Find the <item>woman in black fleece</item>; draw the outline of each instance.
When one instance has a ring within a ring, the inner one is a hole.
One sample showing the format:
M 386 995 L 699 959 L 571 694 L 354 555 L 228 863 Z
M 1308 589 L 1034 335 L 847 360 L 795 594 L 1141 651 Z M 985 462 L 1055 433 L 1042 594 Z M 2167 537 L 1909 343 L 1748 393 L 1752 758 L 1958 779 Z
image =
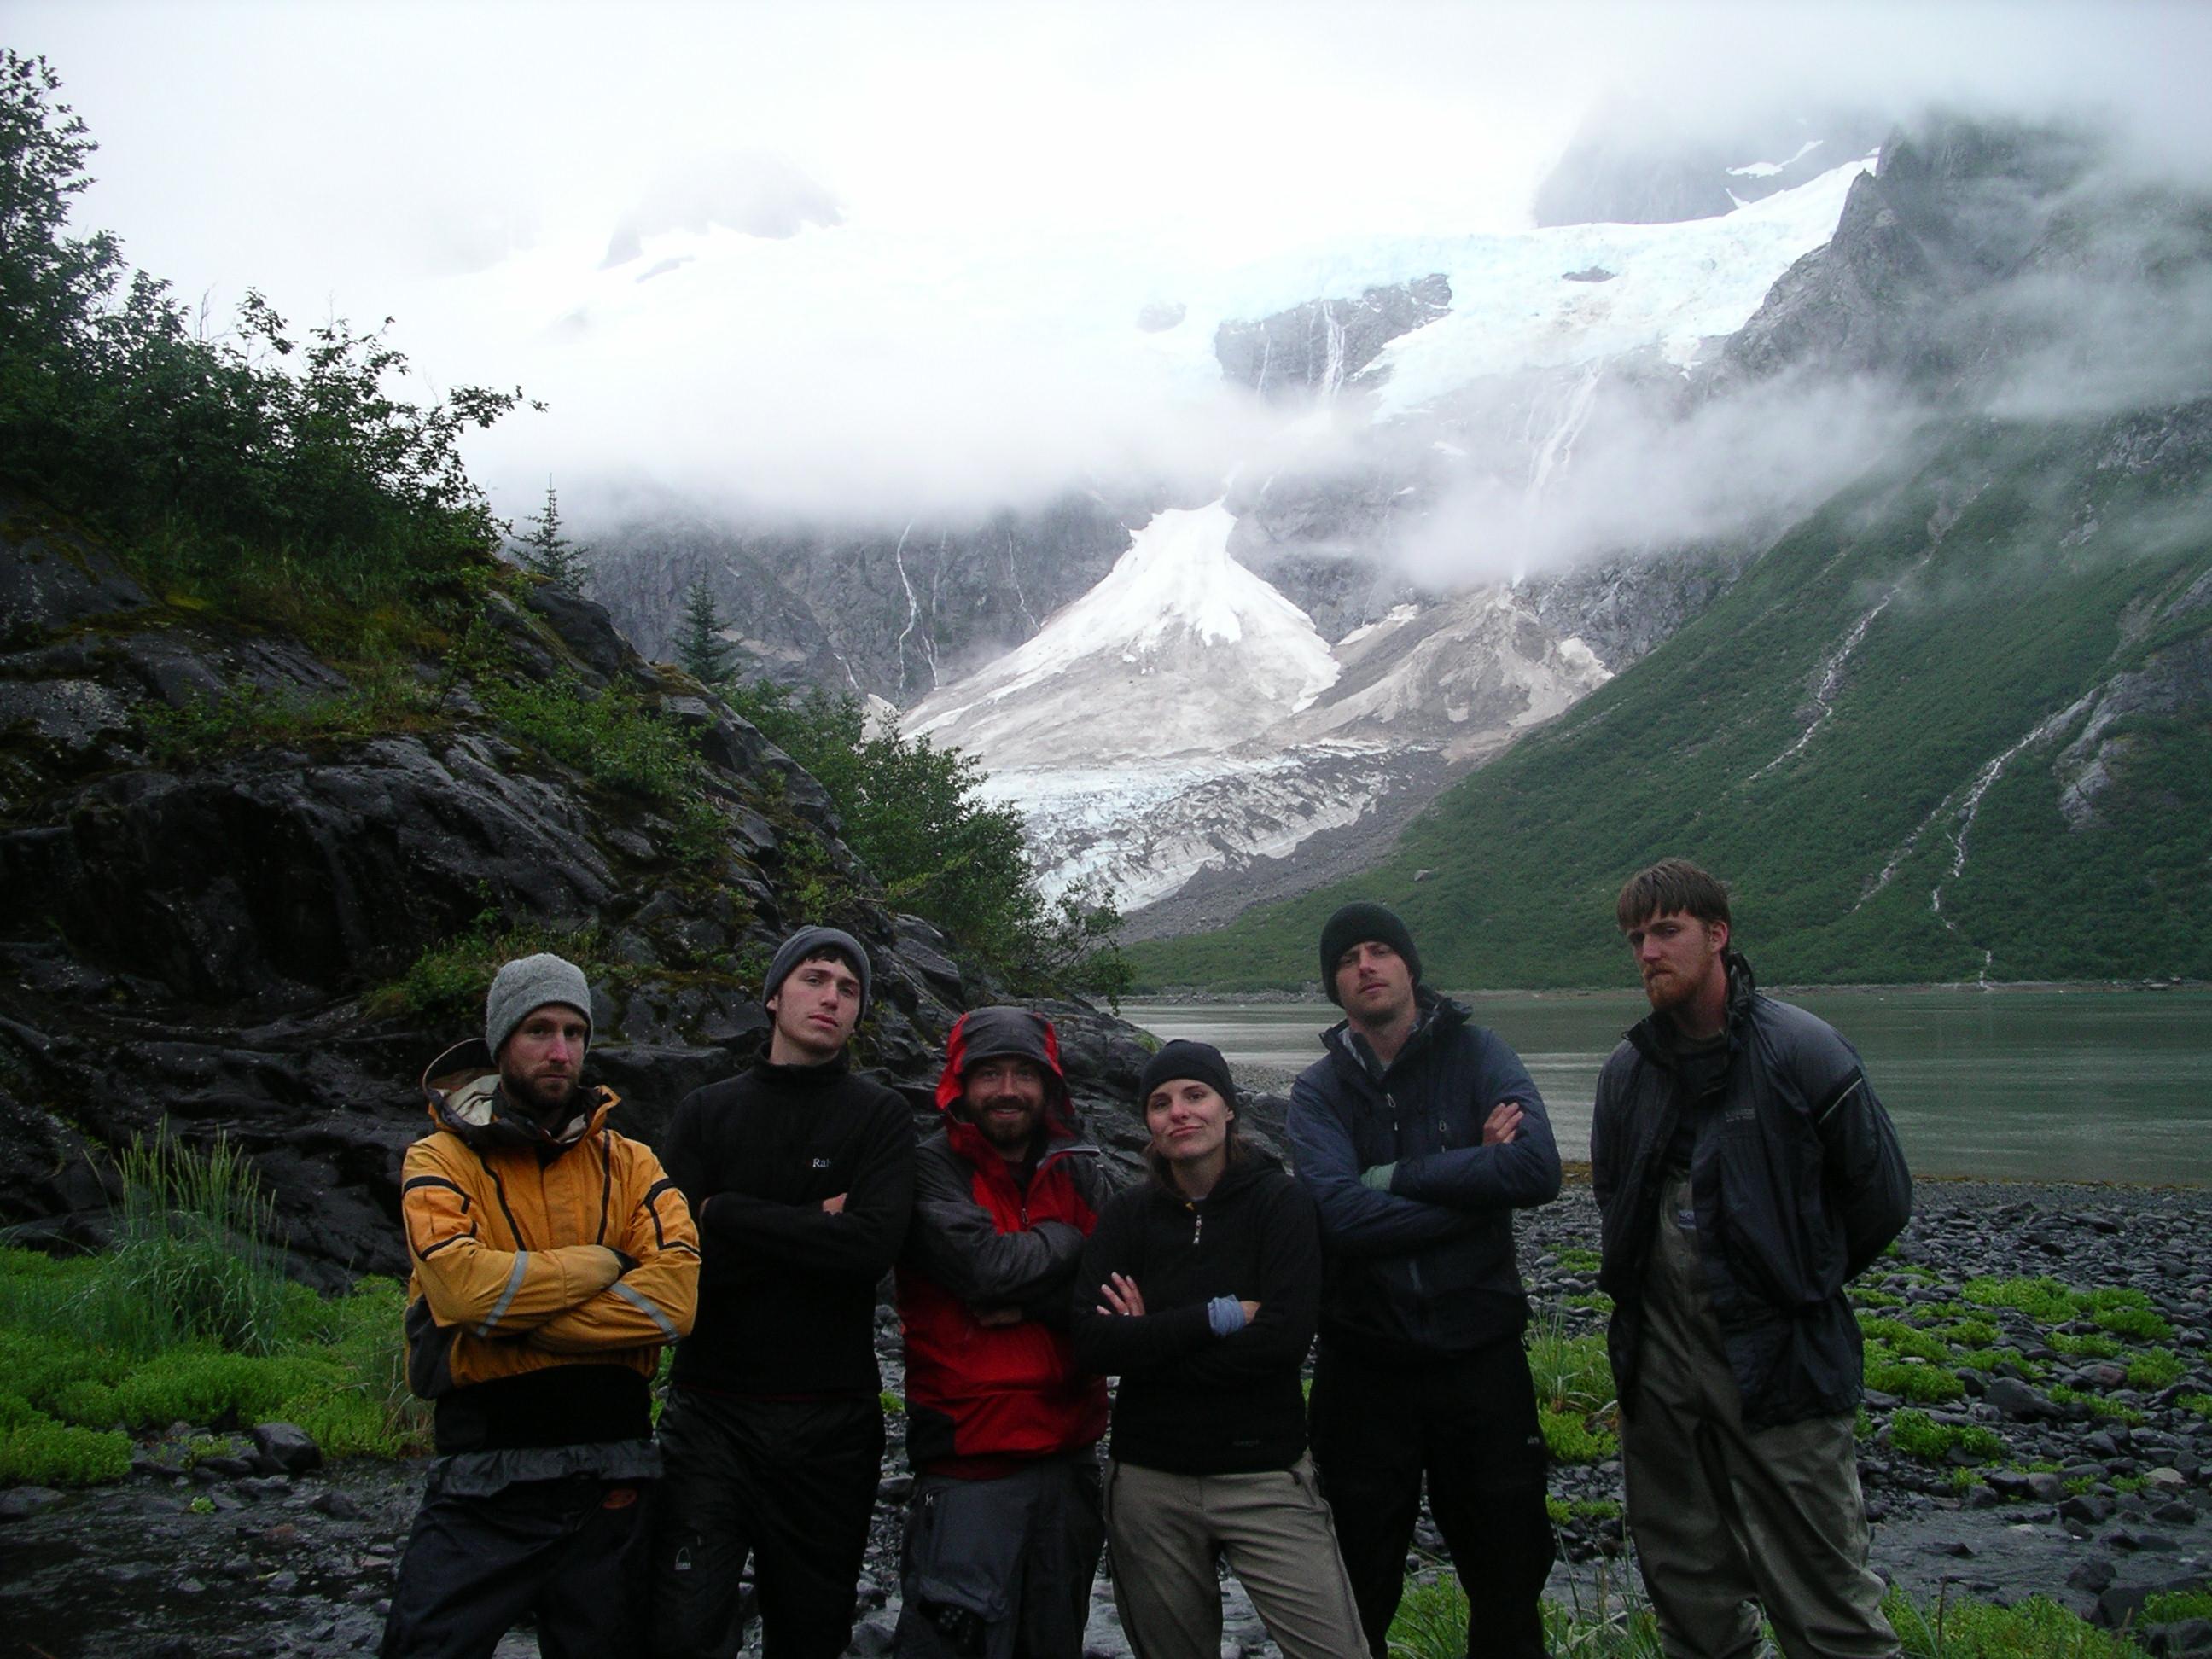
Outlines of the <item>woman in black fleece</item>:
M 1237 1132 L 1234 1086 L 1220 1053 L 1200 1042 L 1167 1043 L 1143 1073 L 1141 1104 L 1152 1139 L 1146 1157 L 1154 1179 L 1110 1200 L 1087 1243 L 1073 1308 L 1072 1340 L 1079 1364 L 1121 1378 L 1113 1411 L 1105 1505 L 1117 1607 L 1138 1659 L 1217 1659 L 1221 1638 L 1217 1564 L 1225 1557 L 1287 1659 L 1358 1659 L 1366 1652 L 1348 1579 L 1307 1452 L 1301 1366 L 1315 1333 L 1322 1261 L 1314 1204 L 1293 1179 L 1246 1156 Z

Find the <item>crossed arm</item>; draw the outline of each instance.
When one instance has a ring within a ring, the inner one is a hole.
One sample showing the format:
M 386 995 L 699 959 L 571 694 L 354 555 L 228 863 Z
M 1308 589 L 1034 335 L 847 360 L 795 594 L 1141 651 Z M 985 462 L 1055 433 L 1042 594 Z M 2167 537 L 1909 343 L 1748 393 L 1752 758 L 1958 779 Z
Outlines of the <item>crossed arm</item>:
M 425 1142 L 409 1149 L 404 1166 L 401 1218 L 433 1320 L 481 1340 L 514 1339 L 553 1352 L 575 1353 L 676 1341 L 690 1329 L 699 1263 L 696 1238 L 681 1194 L 663 1175 L 649 1151 L 637 1143 L 610 1140 L 604 1151 L 615 1163 L 610 1185 L 641 1194 L 617 1222 L 608 1243 L 578 1243 L 538 1249 L 502 1250 L 483 1242 L 472 1197 Z

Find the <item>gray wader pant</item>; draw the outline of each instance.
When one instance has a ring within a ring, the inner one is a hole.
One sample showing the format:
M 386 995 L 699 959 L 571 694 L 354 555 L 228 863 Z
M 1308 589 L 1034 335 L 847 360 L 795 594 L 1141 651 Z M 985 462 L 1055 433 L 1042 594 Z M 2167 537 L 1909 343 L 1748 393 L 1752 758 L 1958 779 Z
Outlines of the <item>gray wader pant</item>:
M 1644 1320 L 1635 1401 L 1621 1402 L 1628 1519 L 1668 1659 L 1745 1659 L 1758 1650 L 1759 1631 L 1754 1601 L 1762 1605 L 1789 1659 L 1891 1659 L 1899 1642 L 1881 1609 L 1884 1583 L 1868 1566 L 1869 1534 L 1856 1457 L 1850 1414 L 1755 1430 L 1743 1425 L 1738 1390 L 1707 1292 L 1692 1217 L 1687 1174 L 1668 1179 L 1644 1286 Z
M 902 1607 L 892 1649 L 899 1659 L 1081 1659 L 1094 1580 L 1103 1542 L 1099 1462 L 1096 1447 L 1043 1459 L 1012 1474 L 967 1480 L 923 1472 L 913 1488 L 902 1545 Z
M 1116 1601 L 1124 1630 L 1139 1659 L 1218 1659 L 1222 1649 L 1222 1603 L 1216 1563 L 1225 1558 L 1285 1659 L 1365 1659 L 1369 1650 L 1350 1580 L 1310 1459 L 1303 1455 L 1290 1469 L 1208 1475 L 1178 1474 L 1117 1462 L 1109 1463 L 1105 1505 Z

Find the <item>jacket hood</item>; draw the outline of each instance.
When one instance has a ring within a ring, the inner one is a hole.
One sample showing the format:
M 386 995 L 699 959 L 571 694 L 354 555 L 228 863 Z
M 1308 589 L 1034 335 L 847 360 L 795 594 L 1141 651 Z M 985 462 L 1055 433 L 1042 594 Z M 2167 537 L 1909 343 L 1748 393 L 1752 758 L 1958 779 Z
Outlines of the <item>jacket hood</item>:
M 950 1127 L 965 1122 L 955 1111 L 963 1096 L 963 1074 L 969 1065 L 985 1059 L 1009 1056 L 1028 1059 L 1042 1069 L 1048 1080 L 1044 1118 L 1048 1138 L 1070 1139 L 1078 1133 L 1060 1060 L 1056 1031 L 1050 1020 L 1031 1011 L 1011 1006 L 993 1006 L 970 1011 L 956 1022 L 948 1037 L 945 1060 L 936 1087 L 935 1103 Z
M 499 1147 L 524 1147 L 555 1152 L 564 1152 L 599 1130 L 620 1097 L 604 1087 L 580 1087 L 577 1112 L 558 1131 L 549 1131 L 511 1103 L 501 1091 L 496 1066 L 483 1040 L 472 1037 L 444 1051 L 426 1067 L 420 1083 L 434 1127 L 453 1133 L 471 1146 L 483 1150 Z

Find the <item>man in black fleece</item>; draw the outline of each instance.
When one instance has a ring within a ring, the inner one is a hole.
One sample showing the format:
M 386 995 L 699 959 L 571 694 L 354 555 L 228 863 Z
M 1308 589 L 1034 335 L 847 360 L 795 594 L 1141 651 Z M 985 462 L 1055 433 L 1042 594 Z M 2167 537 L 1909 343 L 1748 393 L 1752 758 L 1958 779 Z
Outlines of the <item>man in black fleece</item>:
M 659 1431 L 665 1464 L 655 1540 L 653 1651 L 667 1659 L 700 1659 L 732 1650 L 738 1631 L 739 1574 L 751 1554 L 766 1654 L 772 1659 L 830 1659 L 847 1649 L 884 1439 L 872 1335 L 877 1285 L 897 1256 L 912 1202 L 915 1129 L 902 1098 L 847 1071 L 845 1045 L 866 1005 L 871 968 L 860 944 L 840 930 L 808 927 L 785 941 L 772 961 L 763 996 L 774 1024 L 765 1048 L 745 1073 L 695 1091 L 679 1105 L 668 1131 L 664 1163 L 697 1218 L 704 1260 L 695 1330 L 678 1351 Z

